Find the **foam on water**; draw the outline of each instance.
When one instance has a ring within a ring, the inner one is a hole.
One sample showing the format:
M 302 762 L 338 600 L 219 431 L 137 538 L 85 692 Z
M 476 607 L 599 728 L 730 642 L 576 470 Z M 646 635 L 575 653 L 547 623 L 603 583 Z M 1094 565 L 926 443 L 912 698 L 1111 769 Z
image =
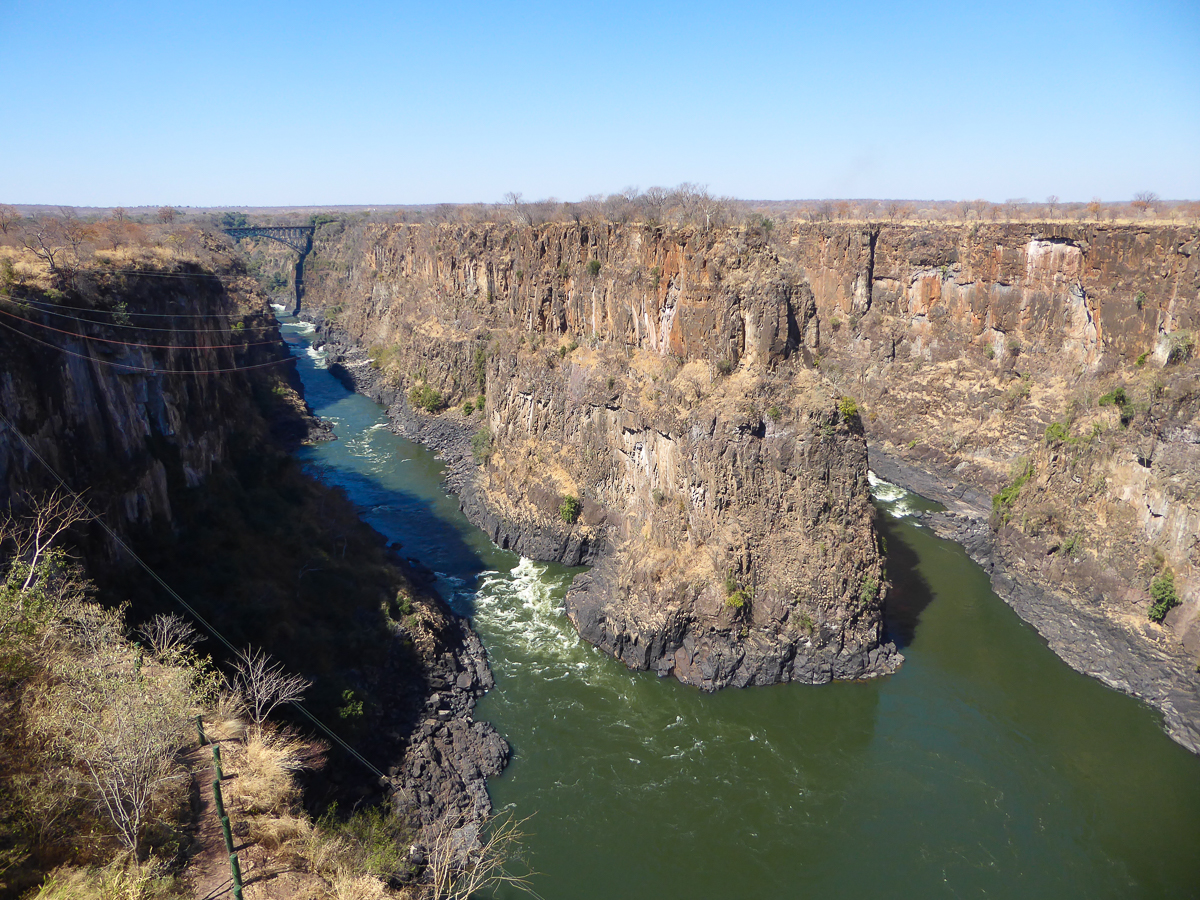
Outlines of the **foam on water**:
M 327 368 L 327 355 L 325 351 L 321 350 L 316 350 L 310 346 L 305 349 L 306 355 L 313 360 L 316 367 L 321 368 Z
M 887 512 L 895 518 L 903 518 L 912 516 L 919 511 L 912 501 L 914 494 L 898 486 L 879 478 L 873 471 L 868 470 L 868 480 L 871 492 L 874 499 L 887 505 Z
M 270 306 L 277 312 L 282 312 L 286 310 L 286 306 L 282 304 L 270 303 Z
M 489 571 L 480 576 L 480 585 L 475 597 L 476 617 L 490 629 L 502 630 L 509 640 L 520 646 L 530 656 L 532 670 L 541 673 L 562 671 L 564 663 L 578 664 L 581 648 L 578 638 L 553 594 L 563 576 L 556 580 L 548 576 L 546 567 L 538 565 L 528 558 L 522 557 L 517 565 L 508 573 Z

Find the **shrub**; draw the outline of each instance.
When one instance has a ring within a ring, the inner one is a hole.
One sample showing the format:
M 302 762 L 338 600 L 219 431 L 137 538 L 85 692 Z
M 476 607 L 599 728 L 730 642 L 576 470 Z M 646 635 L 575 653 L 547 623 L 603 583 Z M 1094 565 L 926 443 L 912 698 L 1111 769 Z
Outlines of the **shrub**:
M 443 407 L 443 399 L 440 393 L 429 384 L 414 385 L 409 394 L 410 404 L 429 413 L 435 413 Z
M 751 591 L 739 585 L 731 570 L 728 570 L 722 584 L 726 595 L 725 605 L 735 610 L 740 610 L 744 608 L 752 597 Z
M 873 576 L 864 577 L 859 594 L 859 599 L 862 604 L 869 604 L 877 596 L 879 589 L 879 581 Z
M 486 395 L 482 393 L 477 396 L 475 403 L 476 408 L 481 411 L 484 410 L 486 403 Z
M 1120 410 L 1120 419 L 1122 426 L 1127 426 L 1135 414 L 1134 408 L 1123 387 L 1118 387 L 1099 398 L 1099 406 L 1107 406 L 1114 405 Z
M 657 266 L 653 266 L 650 271 L 651 277 L 651 284 L 653 289 L 657 290 L 661 281 L 661 269 Z
M 488 356 L 485 347 L 481 345 L 476 348 L 473 358 L 473 367 L 476 380 L 480 391 L 486 390 L 486 365 Z
M 569 524 L 573 524 L 577 522 L 582 508 L 581 502 L 578 498 L 571 495 L 566 495 L 562 500 L 559 509 L 559 513 L 562 520 Z
M 1168 350 L 1166 362 L 1167 365 L 1183 363 L 1192 356 L 1195 346 L 1195 342 L 1191 332 L 1181 331 L 1170 335 L 1168 339 Z
M 615 380 L 614 376 L 610 375 L 607 377 L 606 384 L 608 389 L 611 390 L 615 387 Z
M 1139 355 L 1136 360 L 1136 366 L 1140 367 L 1144 366 L 1149 356 L 1149 352 L 1147 351 Z
M 1153 602 L 1148 614 L 1151 621 L 1161 623 L 1169 611 L 1181 602 L 1176 591 L 1172 570 L 1166 570 L 1151 583 L 1151 598 Z
M 591 259 L 587 264 L 587 273 L 593 279 L 597 277 L 601 269 L 601 262 L 597 259 Z
M 559 264 L 558 273 L 560 277 L 565 280 L 569 277 L 569 267 L 565 261 Z
M 480 464 L 485 464 L 490 457 L 493 451 L 493 440 L 489 428 L 483 427 L 472 436 L 471 443 L 472 452 L 476 462 Z
M 468 416 L 472 415 L 475 410 L 475 406 L 472 400 L 468 400 L 463 403 L 462 408 L 464 415 Z
M 985 355 L 987 359 L 991 360 L 995 358 L 995 351 L 993 346 L 989 343 L 985 349 Z
M 1016 475 L 1011 483 L 993 496 L 993 511 L 1002 514 L 1014 504 L 1019 495 L 1022 488 L 1034 474 L 1034 469 L 1031 463 L 1025 462 L 1021 471 Z
M 1070 557 L 1074 556 L 1081 544 L 1081 536 L 1078 534 L 1074 534 L 1060 545 L 1059 551 L 1060 555 Z
M 1069 425 L 1066 423 L 1053 422 L 1047 427 L 1044 434 L 1044 440 L 1047 446 L 1058 444 L 1067 440 L 1069 436 Z
M 733 362 L 727 358 L 723 358 L 716 363 L 716 369 L 719 375 L 724 376 L 729 376 L 733 370 Z
M 781 407 L 777 405 L 772 405 L 767 411 L 767 416 L 777 423 L 782 419 L 782 411 Z
M 841 398 L 838 404 L 838 410 L 844 420 L 848 422 L 858 415 L 858 408 L 856 402 L 849 396 Z

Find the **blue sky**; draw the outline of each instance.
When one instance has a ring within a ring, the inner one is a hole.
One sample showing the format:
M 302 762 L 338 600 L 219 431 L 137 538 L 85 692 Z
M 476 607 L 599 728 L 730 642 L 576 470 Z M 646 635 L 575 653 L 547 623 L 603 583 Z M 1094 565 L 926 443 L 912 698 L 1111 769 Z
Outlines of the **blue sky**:
M 1174 199 L 1200 197 L 1200 2 L 1190 0 L 1030 3 L 704 3 L 444 3 L 174 2 L 58 2 L 0 0 L 0 51 L 6 82 L 0 155 L 0 202 L 87 205 L 300 205 L 498 201 L 507 191 L 569 199 L 636 186 L 697 181 L 717 193 L 760 199 L 839 198 L 990 199 L 1127 199 L 1141 189 Z

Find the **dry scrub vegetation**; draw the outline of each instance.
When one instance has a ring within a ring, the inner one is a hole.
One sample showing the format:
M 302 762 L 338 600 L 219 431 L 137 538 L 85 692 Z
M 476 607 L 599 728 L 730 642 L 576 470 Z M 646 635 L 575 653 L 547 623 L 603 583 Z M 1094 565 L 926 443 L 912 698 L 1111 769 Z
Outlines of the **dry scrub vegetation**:
M 502 822 L 478 837 L 447 829 L 419 835 L 387 806 L 360 808 L 344 816 L 333 806 L 315 821 L 304 809 L 297 774 L 324 766 L 326 745 L 266 719 L 266 714 L 282 697 L 297 697 L 307 684 L 290 677 L 263 653 L 243 653 L 236 676 L 225 678 L 196 648 L 197 634 L 179 617 L 160 614 L 132 636 L 126 630 L 124 608 L 106 609 L 91 599 L 92 587 L 59 544 L 87 511 L 78 501 L 52 495 L 23 517 L 6 514 L 0 525 L 0 896 L 57 900 L 151 900 L 217 895 L 228 889 L 229 864 L 212 802 L 209 747 L 198 748 L 197 716 L 208 738 L 222 747 L 222 792 L 242 863 L 247 898 L 303 897 L 361 900 L 386 897 L 465 898 L 480 885 L 523 881 L 504 870 L 521 835 L 517 822 Z

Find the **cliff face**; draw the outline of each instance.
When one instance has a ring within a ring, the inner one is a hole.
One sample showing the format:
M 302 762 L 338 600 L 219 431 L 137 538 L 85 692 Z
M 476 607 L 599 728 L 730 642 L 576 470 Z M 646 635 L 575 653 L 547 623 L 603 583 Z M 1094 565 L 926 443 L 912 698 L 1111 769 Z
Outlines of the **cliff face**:
M 1193 228 L 1026 226 L 950 229 L 796 229 L 788 250 L 813 288 L 821 330 L 822 372 L 864 401 L 867 437 L 890 455 L 933 471 L 962 490 L 990 496 L 1029 469 L 1028 484 L 998 509 L 1000 548 L 1028 562 L 1035 547 L 1055 564 L 1025 565 L 1049 586 L 1096 604 L 1149 638 L 1200 654 L 1200 543 L 1200 509 L 1196 339 L 1200 318 L 1200 237 Z M 1150 579 L 1170 567 L 1183 603 L 1169 614 L 1162 628 L 1146 621 Z
M 387 785 L 396 809 L 424 823 L 478 822 L 490 809 L 484 780 L 503 768 L 508 747 L 489 725 L 471 720 L 475 701 L 492 683 L 485 652 L 465 622 L 444 608 L 425 577 L 388 550 L 380 536 L 362 523 L 346 497 L 304 476 L 286 448 L 323 432 L 296 390 L 301 387 L 265 297 L 232 257 L 218 255 L 218 268 L 203 272 L 186 267 L 128 278 L 98 270 L 80 273 L 67 297 L 31 293 L 28 304 L 0 304 L 0 411 L 25 439 L 0 422 L 0 509 L 20 511 L 57 485 L 24 440 L 139 554 L 234 644 L 263 649 L 315 682 L 306 705 L 332 723 L 347 691 L 361 703 L 361 718 L 337 729 L 364 755 L 388 773 Z M 76 549 L 109 600 L 130 602 L 133 623 L 159 612 L 179 612 L 94 523 L 76 534 Z M 310 797 L 378 794 L 379 784 L 335 749 L 329 781 L 315 781 Z M 221 655 L 214 641 L 201 648 Z
M 628 663 L 706 687 L 861 677 L 891 671 L 897 661 L 891 646 L 881 646 L 881 613 L 885 582 L 866 479 L 866 449 L 858 417 L 806 363 L 804 336 L 813 315 L 812 298 L 790 265 L 752 234 L 670 234 L 647 228 L 563 226 L 538 229 L 431 229 L 378 227 L 319 237 L 306 302 L 337 322 L 326 334 L 370 350 L 372 362 L 348 354 L 341 364 L 358 383 L 369 383 L 400 419 L 413 419 L 414 389 L 433 388 L 454 406 L 484 392 L 484 413 L 444 412 L 443 417 L 482 433 L 477 450 L 486 463 L 461 483 L 464 509 L 501 544 L 538 557 L 597 564 L 570 590 L 566 609 L 582 636 Z
M 710 686 L 887 670 L 868 656 L 878 639 L 876 605 L 852 613 L 878 573 L 860 476 L 864 461 L 856 424 L 833 410 L 839 393 L 859 400 L 862 427 L 880 466 L 986 528 L 997 588 L 1021 582 L 1047 599 L 1035 622 L 1047 636 L 1063 618 L 1086 612 L 1109 637 L 1078 659 L 1061 639 L 1055 648 L 1078 667 L 1144 697 L 1154 681 L 1191 682 L 1186 659 L 1200 653 L 1200 571 L 1195 330 L 1200 309 L 1200 238 L 1193 228 L 1027 224 L 952 226 L 811 225 L 704 233 L 619 225 L 516 227 L 327 226 L 318 234 L 309 303 L 327 315 L 344 348 L 362 347 L 357 372 L 412 430 L 428 430 L 404 399 L 413 385 L 432 385 L 454 406 L 486 387 L 490 462 L 471 479 L 457 478 L 469 511 L 498 541 L 534 555 L 601 563 L 572 589 L 567 608 L 583 635 L 629 662 Z M 1148 620 L 1150 582 L 1170 569 L 1182 602 L 1159 624 Z M 1139 679 L 1110 676 L 1100 658 L 1111 641 L 1123 642 L 1132 665 L 1159 658 Z M 752 586 L 755 601 L 735 614 L 709 586 L 731 573 L 734 587 Z M 583 499 L 580 524 L 567 528 L 556 515 L 560 497 L 576 492 Z M 450 412 L 439 418 L 468 426 L 481 419 Z M 825 537 L 837 528 L 856 536 L 848 542 Z M 990 496 L 1018 480 L 994 509 Z

